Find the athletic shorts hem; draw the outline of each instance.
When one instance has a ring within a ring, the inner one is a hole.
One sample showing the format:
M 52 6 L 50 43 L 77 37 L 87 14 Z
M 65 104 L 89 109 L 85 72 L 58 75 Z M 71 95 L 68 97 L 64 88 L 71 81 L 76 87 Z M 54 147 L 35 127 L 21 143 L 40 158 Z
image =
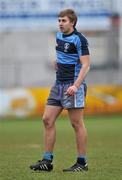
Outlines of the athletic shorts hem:
M 72 109 L 84 109 L 86 107 L 70 107 L 66 108 L 68 107 L 62 107 L 67 110 Z
M 48 103 L 45 105 L 55 106 L 62 107 L 62 106 L 58 104 Z

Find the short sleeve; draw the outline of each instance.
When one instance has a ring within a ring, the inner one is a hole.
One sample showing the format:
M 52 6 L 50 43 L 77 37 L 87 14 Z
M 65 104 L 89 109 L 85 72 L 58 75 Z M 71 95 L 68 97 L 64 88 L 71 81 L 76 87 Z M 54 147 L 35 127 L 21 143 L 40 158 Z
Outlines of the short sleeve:
M 87 39 L 83 36 L 84 37 L 80 36 L 82 37 L 77 36 L 77 41 L 76 46 L 79 57 L 82 56 L 91 54 L 89 52 L 88 43 Z

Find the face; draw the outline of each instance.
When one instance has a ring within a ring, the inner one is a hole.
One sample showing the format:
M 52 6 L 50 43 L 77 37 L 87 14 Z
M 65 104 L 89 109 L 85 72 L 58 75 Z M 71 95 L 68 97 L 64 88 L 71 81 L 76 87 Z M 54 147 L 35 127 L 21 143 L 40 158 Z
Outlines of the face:
M 74 31 L 73 24 L 74 26 L 74 23 L 69 21 L 71 20 L 66 16 L 63 17 L 60 17 L 58 18 L 59 26 L 60 31 L 65 34 L 69 34 Z

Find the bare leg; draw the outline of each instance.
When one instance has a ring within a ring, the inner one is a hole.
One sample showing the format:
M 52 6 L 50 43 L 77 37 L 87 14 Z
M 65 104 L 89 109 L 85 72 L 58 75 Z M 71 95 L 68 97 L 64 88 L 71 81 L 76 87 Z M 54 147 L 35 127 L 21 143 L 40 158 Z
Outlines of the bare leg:
M 37 170 L 42 171 L 47 171 L 49 172 L 53 170 L 53 163 L 52 165 L 53 157 L 53 150 L 55 142 L 56 137 L 55 122 L 57 117 L 60 113 L 62 111 L 62 107 L 56 106 L 51 106 L 47 105 L 45 108 L 44 114 L 43 116 L 44 130 L 45 133 L 44 134 L 45 145 L 44 150 L 45 150 L 44 155 L 42 160 L 40 160 L 34 164 L 30 166 L 30 170 L 31 169 L 35 171 Z
M 43 119 L 45 130 L 44 128 L 44 133 L 45 149 L 44 148 L 45 152 L 53 152 L 53 150 L 56 138 L 56 134 L 55 123 L 56 119 L 61 112 L 62 111 L 62 107 L 58 106 L 53 106 L 47 105 L 44 112 Z
M 75 131 L 76 139 L 77 149 L 78 155 L 86 155 L 86 151 L 87 137 L 87 133 L 83 120 L 83 110 L 81 109 L 69 109 L 68 111 L 71 122 L 72 125 Z

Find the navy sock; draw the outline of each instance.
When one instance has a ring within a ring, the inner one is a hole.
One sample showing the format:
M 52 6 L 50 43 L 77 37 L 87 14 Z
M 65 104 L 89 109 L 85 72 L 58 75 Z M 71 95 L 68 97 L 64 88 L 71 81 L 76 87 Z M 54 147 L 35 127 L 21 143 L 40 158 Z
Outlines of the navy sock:
M 43 158 L 51 161 L 53 160 L 53 153 L 51 152 L 45 152 Z
M 77 157 L 77 163 L 82 164 L 80 165 L 85 165 L 86 163 L 86 156 L 85 155 L 81 155 Z

